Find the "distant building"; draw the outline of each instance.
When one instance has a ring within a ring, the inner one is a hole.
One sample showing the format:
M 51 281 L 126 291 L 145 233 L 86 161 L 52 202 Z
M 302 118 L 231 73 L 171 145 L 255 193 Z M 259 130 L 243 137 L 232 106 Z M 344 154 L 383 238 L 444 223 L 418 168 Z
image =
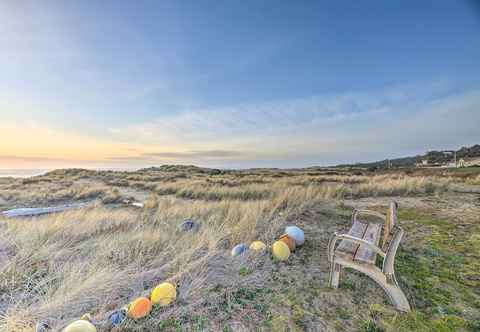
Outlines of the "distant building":
M 464 161 L 465 167 L 478 166 L 480 166 L 480 158 L 476 157 L 478 158 L 473 158 L 465 160 Z

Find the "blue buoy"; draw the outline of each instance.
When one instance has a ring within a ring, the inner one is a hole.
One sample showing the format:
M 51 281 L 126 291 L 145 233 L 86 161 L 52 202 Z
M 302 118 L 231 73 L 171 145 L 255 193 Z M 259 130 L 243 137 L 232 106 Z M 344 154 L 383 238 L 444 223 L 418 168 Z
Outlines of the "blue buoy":
M 127 312 L 128 311 L 124 308 L 121 309 L 114 312 L 109 316 L 109 321 L 113 324 L 111 325 L 116 326 L 120 324 L 126 319 Z
M 243 243 L 237 245 L 232 249 L 231 254 L 233 257 L 244 254 L 248 249 L 247 245 Z

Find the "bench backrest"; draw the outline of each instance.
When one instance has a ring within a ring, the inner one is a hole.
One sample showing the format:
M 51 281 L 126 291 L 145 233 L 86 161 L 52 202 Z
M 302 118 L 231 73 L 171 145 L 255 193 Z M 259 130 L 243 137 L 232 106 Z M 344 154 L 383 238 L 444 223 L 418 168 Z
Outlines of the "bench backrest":
M 385 257 L 383 263 L 383 271 L 384 273 L 393 275 L 394 271 L 394 261 L 396 253 L 403 235 L 403 231 L 398 223 L 397 216 L 397 212 L 398 206 L 397 202 L 393 201 L 390 204 L 389 209 L 386 215 L 375 211 L 367 210 L 359 210 L 355 209 L 352 215 L 352 225 L 355 225 L 357 221 L 357 214 L 364 212 L 377 217 L 383 220 L 381 240 L 380 247 L 383 252 L 385 252 Z M 363 237 L 363 235 L 353 234 L 357 237 Z M 366 222 L 359 222 L 362 223 Z
M 383 272 L 389 275 L 394 275 L 394 262 L 395 256 L 401 240 L 403 236 L 403 230 L 398 224 L 397 215 L 398 203 L 393 200 L 390 204 L 388 213 L 385 221 L 383 237 L 382 250 L 384 250 L 386 254 L 383 263 Z
M 393 200 L 390 204 L 389 209 L 387 213 L 383 230 L 382 248 L 385 252 L 387 249 L 389 244 L 392 239 L 394 229 L 397 224 L 397 215 L 398 203 L 394 201 Z

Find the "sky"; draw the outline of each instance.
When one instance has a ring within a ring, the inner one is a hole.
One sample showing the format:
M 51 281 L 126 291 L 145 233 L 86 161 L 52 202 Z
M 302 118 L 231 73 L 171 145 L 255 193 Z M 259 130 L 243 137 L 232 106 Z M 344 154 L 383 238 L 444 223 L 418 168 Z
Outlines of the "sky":
M 280 1 L 119 1 L 32 1 L 1 0 L 0 5 L 0 169 L 80 167 L 93 168 L 138 168 L 164 164 L 190 164 L 224 168 L 320 166 L 385 159 L 418 154 L 434 149 L 449 149 L 480 143 L 480 4 L 475 1 L 450 0 Z

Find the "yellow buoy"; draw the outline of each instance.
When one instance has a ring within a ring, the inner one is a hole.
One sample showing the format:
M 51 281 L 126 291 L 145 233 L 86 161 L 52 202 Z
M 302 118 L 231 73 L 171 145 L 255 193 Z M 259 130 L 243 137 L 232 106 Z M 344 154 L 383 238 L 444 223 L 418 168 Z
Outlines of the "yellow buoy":
M 273 245 L 272 247 L 272 251 L 275 258 L 282 261 L 288 259 L 290 255 L 290 250 L 288 246 L 285 242 L 280 241 L 276 241 Z
M 294 239 L 287 234 L 282 234 L 284 235 L 280 236 L 279 240 L 287 244 L 290 250 L 290 252 L 292 252 L 294 251 L 296 247 L 296 243 Z
M 250 244 L 250 249 L 253 250 L 259 251 L 261 250 L 265 250 L 266 248 L 266 244 L 261 241 L 255 241 Z
M 164 282 L 155 287 L 151 294 L 151 300 L 153 304 L 161 304 L 159 305 L 164 306 L 168 305 L 176 299 L 176 289 L 174 285 L 168 282 Z
M 96 328 L 93 324 L 86 320 L 78 320 L 69 324 L 64 330 L 64 332 L 97 332 Z
M 148 315 L 150 312 L 152 308 L 152 304 L 150 300 L 148 298 L 144 297 L 140 297 L 130 303 L 127 314 L 129 318 L 135 319 L 139 319 L 144 317 Z

